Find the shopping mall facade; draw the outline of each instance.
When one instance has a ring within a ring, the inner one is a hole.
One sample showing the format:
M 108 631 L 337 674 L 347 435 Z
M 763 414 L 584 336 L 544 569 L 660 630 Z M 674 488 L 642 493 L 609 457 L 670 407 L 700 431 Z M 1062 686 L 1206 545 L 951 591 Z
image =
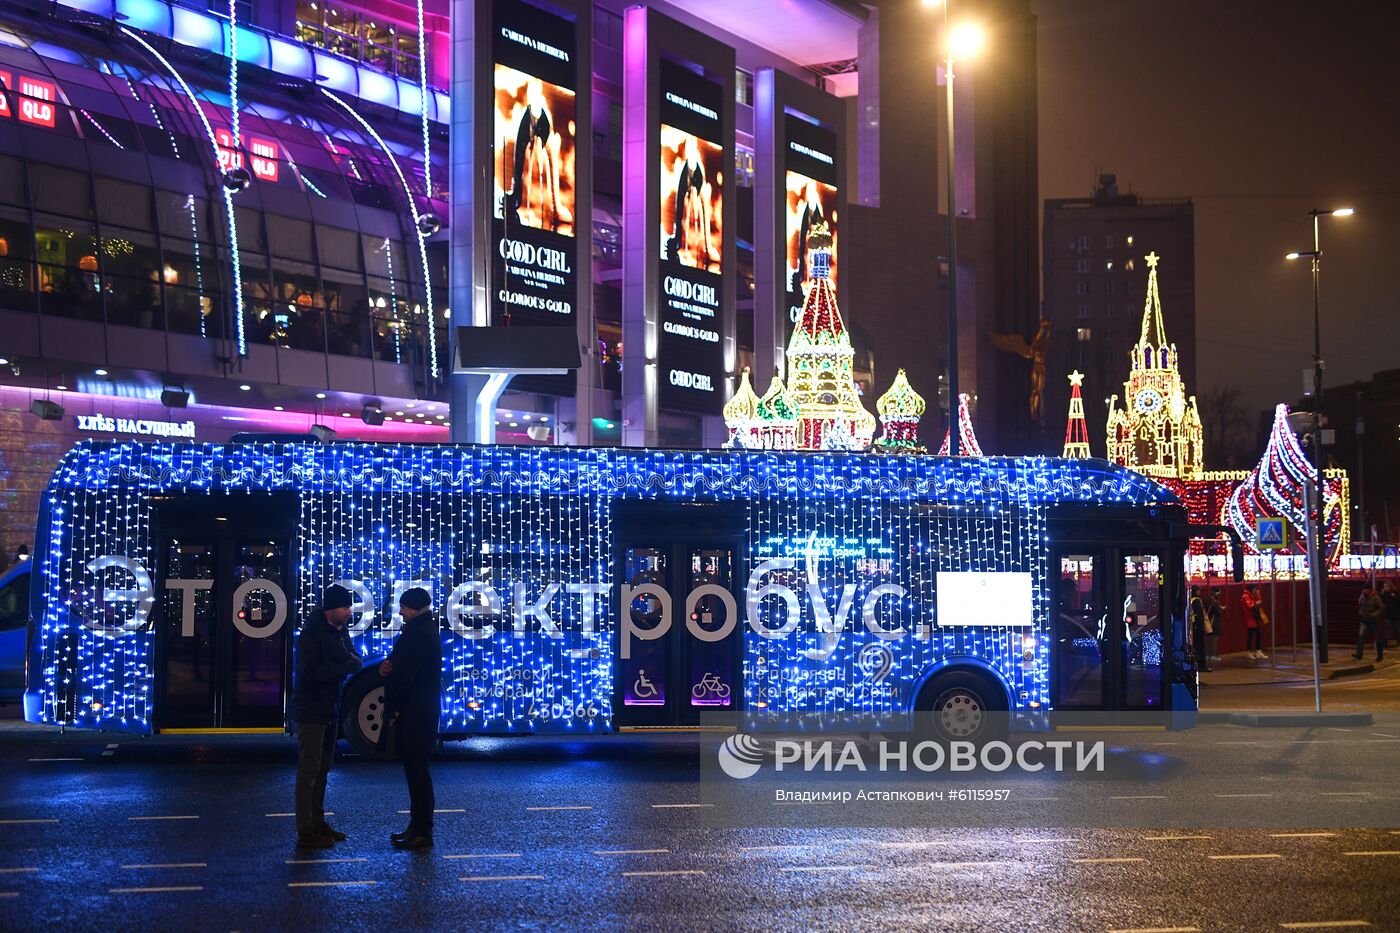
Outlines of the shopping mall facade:
M 760 391 L 778 365 L 802 294 L 806 235 L 819 222 L 834 235 L 832 279 L 856 344 L 860 388 L 878 394 L 901 367 L 931 400 L 944 370 L 946 267 L 940 188 L 943 115 L 935 51 L 940 20 L 917 2 L 859 5 L 852 0 L 661 2 L 629 7 L 612 0 L 369 0 L 356 4 L 223 0 L 21 0 L 0 9 L 0 566 L 31 538 L 39 493 L 62 452 L 83 438 L 224 441 L 239 433 L 332 430 L 337 438 L 438 442 L 464 438 L 461 411 L 483 376 L 461 374 L 481 328 L 563 328 L 577 335 L 578 368 L 564 374 L 515 377 L 487 414 L 501 443 L 711 446 L 723 441 L 722 407 L 745 365 Z M 959 74 L 957 161 L 961 385 L 978 396 L 979 432 L 991 453 L 1035 450 L 1039 429 L 1024 417 L 1028 365 L 986 346 L 985 331 L 1034 333 L 1037 305 L 1034 23 L 1025 0 L 967 3 L 991 29 L 996 67 Z M 944 432 L 935 410 L 925 430 Z

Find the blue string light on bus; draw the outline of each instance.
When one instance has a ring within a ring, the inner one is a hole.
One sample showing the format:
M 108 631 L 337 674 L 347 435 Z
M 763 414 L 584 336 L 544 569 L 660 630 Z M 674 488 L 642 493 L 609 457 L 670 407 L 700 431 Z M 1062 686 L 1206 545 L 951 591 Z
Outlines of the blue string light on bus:
M 186 445 L 83 442 L 63 457 L 46 497 L 40 583 L 45 607 L 37 637 L 45 720 L 116 730 L 150 731 L 155 677 L 154 607 L 160 559 L 152 526 L 160 496 L 284 494 L 297 500 L 288 626 L 297 624 L 325 585 L 343 579 L 362 586 L 354 638 L 367 657 L 385 653 L 394 637 L 394 619 L 381 610 L 400 587 L 427 582 L 445 629 L 444 729 L 453 732 L 602 731 L 612 727 L 615 627 L 610 608 L 614 505 L 627 500 L 730 503 L 748 519 L 750 570 L 775 557 L 793 561 L 765 578 L 802 594 L 795 611 L 773 596 L 759 599 L 754 624 L 776 631 L 797 615 L 793 636 L 767 640 L 744 628 L 745 708 L 761 716 L 854 711 L 878 717 L 902 716 L 921 672 L 951 655 L 979 656 L 1008 684 L 1017 707 L 1048 706 L 1047 510 L 1057 502 L 1165 504 L 1173 501 L 1162 488 L 1132 472 L 1085 460 L 892 458 L 863 455 L 341 444 Z M 1036 595 L 1030 628 L 937 625 L 933 594 L 935 574 L 951 570 L 1030 572 Z M 818 628 L 809 582 L 823 599 L 825 619 L 846 622 L 834 645 Z M 180 603 L 164 603 L 169 619 Z

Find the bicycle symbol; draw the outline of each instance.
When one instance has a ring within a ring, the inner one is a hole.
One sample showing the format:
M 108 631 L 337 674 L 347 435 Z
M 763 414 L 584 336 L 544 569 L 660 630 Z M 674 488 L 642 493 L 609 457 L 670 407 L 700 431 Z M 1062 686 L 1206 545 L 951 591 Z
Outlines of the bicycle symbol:
M 717 673 L 708 673 L 703 675 L 700 681 L 694 685 L 691 692 L 693 699 L 698 701 L 712 697 L 722 700 L 727 700 L 730 696 L 730 687 L 720 681 Z
M 637 680 L 634 682 L 633 695 L 639 699 L 645 699 L 654 697 L 658 694 L 655 685 L 646 677 L 644 669 L 639 669 Z

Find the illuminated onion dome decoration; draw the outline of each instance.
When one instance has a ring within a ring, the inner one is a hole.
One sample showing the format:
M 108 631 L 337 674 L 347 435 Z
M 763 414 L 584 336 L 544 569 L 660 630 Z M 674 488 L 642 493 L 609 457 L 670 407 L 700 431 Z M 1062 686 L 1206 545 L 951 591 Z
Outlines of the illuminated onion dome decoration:
M 958 410 L 959 450 L 959 457 L 980 457 L 984 456 L 974 432 L 969 407 L 970 399 L 968 394 L 960 392 Z M 938 451 L 938 456 L 948 456 L 950 448 L 950 435 L 945 431 L 945 437 Z
M 1166 340 L 1157 277 L 1158 255 L 1152 253 L 1146 256 L 1149 274 L 1140 338 L 1131 352 L 1131 373 L 1124 385 L 1124 408 L 1118 408 L 1116 394 L 1110 399 L 1107 427 L 1107 459 L 1155 478 L 1192 480 L 1202 473 L 1202 429 L 1194 395 L 1187 397 L 1179 370 L 1177 348 Z
M 1092 456 L 1089 443 L 1087 424 L 1085 419 L 1081 389 L 1084 375 L 1077 370 L 1068 375 L 1071 391 L 1065 438 L 1062 454 L 1064 458 L 1088 458 Z
M 762 423 L 758 416 L 759 397 L 752 388 L 749 367 L 744 367 L 741 374 L 739 385 L 734 395 L 725 405 L 723 411 L 724 419 L 728 429 L 727 446 L 731 447 L 757 449 L 762 447 L 761 434 Z
M 1267 517 L 1285 517 L 1295 530 L 1288 552 L 1299 555 L 1305 552 L 1305 536 L 1300 532 L 1307 527 L 1308 510 L 1305 497 L 1307 488 L 1316 488 L 1317 470 L 1302 449 L 1295 434 L 1288 424 L 1288 407 L 1283 403 L 1276 407 L 1274 421 L 1268 442 L 1260 462 L 1231 493 L 1224 507 L 1225 520 L 1240 534 L 1249 549 L 1256 552 L 1258 520 Z M 1333 567 L 1339 562 L 1344 544 L 1349 536 L 1346 520 L 1346 504 L 1349 498 L 1345 473 L 1329 470 L 1324 485 L 1324 527 L 1326 563 Z
M 888 391 L 879 398 L 876 405 L 883 433 L 875 446 L 878 451 L 900 453 L 922 453 L 926 451 L 918 442 L 918 424 L 926 409 L 925 400 L 909 384 L 905 371 L 901 367 Z
M 769 387 L 756 406 L 756 413 L 760 426 L 760 446 L 766 449 L 781 450 L 799 449 L 797 443 L 798 409 L 791 392 L 785 385 L 780 372 L 776 372 Z
M 801 314 L 787 347 L 789 393 L 797 406 L 796 448 L 804 450 L 868 450 L 875 432 L 875 418 L 862 405 L 853 375 L 854 351 L 829 279 L 832 238 L 826 223 L 817 223 L 807 239 L 809 280 Z

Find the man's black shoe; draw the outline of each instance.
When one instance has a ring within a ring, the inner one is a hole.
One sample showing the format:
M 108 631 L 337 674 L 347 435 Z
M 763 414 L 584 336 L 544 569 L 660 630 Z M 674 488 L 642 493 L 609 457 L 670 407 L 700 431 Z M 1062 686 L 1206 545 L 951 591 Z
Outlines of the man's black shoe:
M 409 850 L 418 850 L 430 848 L 434 845 L 433 837 L 415 834 L 410 834 L 391 841 L 391 845 L 396 849 Z
M 411 836 L 418 835 L 411 829 L 405 829 L 404 831 L 392 833 L 390 837 L 392 843 Z
M 347 834 L 336 829 L 327 823 L 323 823 L 318 831 L 336 842 L 342 842 L 348 839 Z
M 307 835 L 299 834 L 296 841 L 297 848 L 318 849 L 325 849 L 333 847 L 333 841 L 330 836 L 319 833 L 316 833 Z

